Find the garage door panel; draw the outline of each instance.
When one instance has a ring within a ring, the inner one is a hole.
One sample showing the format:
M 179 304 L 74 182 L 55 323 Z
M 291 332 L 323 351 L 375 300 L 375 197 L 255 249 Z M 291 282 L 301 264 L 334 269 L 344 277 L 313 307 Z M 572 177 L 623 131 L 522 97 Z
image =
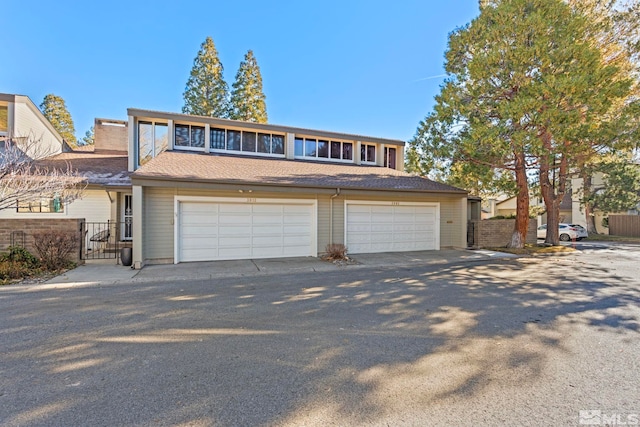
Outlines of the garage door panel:
M 222 202 L 198 202 L 180 201 L 178 209 L 179 214 L 177 239 L 178 251 L 178 261 L 192 261 L 263 258 L 290 256 L 308 256 L 315 254 L 315 249 L 312 245 L 314 238 L 314 203 L 244 203 Z
M 250 236 L 251 233 L 250 230 L 247 226 L 241 226 L 233 225 L 235 226 L 226 225 L 218 227 L 219 232 L 219 236 L 224 237 L 237 237 Z
M 351 253 L 367 253 L 391 251 L 405 251 L 437 249 L 437 206 L 404 205 L 399 206 L 368 204 L 347 204 L 346 213 L 346 239 L 348 248 Z

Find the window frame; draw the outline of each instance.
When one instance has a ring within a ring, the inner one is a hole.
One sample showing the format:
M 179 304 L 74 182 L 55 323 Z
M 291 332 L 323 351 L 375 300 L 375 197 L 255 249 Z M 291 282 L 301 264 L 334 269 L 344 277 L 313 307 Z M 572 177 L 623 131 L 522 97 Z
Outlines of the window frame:
M 9 106 L 7 105 L 0 105 L 0 109 L 4 109 L 6 112 L 6 116 L 5 114 L 6 120 L 6 129 L 4 130 L 0 129 L 0 136 L 1 136 L 5 137 L 9 135 Z
M 16 201 L 16 213 L 23 214 L 64 214 L 66 211 L 66 203 L 63 202 L 59 196 L 55 196 L 51 197 L 45 197 L 41 198 L 39 202 L 34 201 L 28 202 L 22 202 L 28 204 L 27 208 L 23 203 L 22 207 L 20 200 Z M 56 211 L 57 210 L 52 210 L 53 207 L 56 202 L 56 197 L 60 205 L 60 209 Z M 47 210 L 43 211 L 42 208 L 48 205 L 51 210 Z M 37 202 L 38 210 L 33 210 Z
M 151 129 L 150 136 L 151 141 L 150 160 L 154 158 L 163 151 L 157 152 L 157 148 L 156 143 L 157 143 L 156 130 L 157 126 L 164 126 L 166 129 L 166 138 L 167 138 L 165 151 L 169 149 L 169 126 L 168 122 L 152 120 L 137 119 L 136 136 L 136 147 L 137 149 L 135 153 L 137 167 L 141 167 L 148 162 L 141 163 L 140 149 L 141 147 L 140 138 L 141 134 L 140 129 L 141 125 L 150 125 Z
M 393 146 L 388 146 L 390 147 L 385 146 L 384 149 L 384 159 L 383 166 L 388 168 L 391 169 L 397 170 L 397 148 Z M 393 157 L 393 168 L 391 165 L 391 160 Z M 394 152 L 392 157 L 391 150 L 395 151 Z
M 361 155 L 360 161 L 361 163 L 374 165 L 378 163 L 376 163 L 377 153 L 377 148 L 376 144 L 365 143 L 361 143 L 361 150 L 360 157 Z M 373 160 L 369 160 L 369 149 L 372 148 L 373 150 L 373 155 L 374 159 Z M 363 151 L 364 153 L 364 158 L 363 155 Z
M 287 139 L 285 134 L 261 131 L 260 129 L 252 130 L 246 130 L 233 128 L 213 127 L 209 127 L 209 153 L 232 153 L 235 155 L 271 157 L 285 158 L 285 152 L 284 148 Z M 224 148 L 214 148 L 212 145 L 213 140 L 212 136 L 214 131 L 224 131 Z M 229 132 L 238 133 L 240 136 L 238 150 L 229 148 Z M 258 151 L 258 147 L 261 145 L 260 138 L 265 135 L 269 135 L 269 152 Z M 245 149 L 245 134 L 251 134 L 255 135 L 255 139 L 251 144 L 255 144 L 252 152 Z M 274 146 L 273 141 L 274 136 L 280 137 L 282 141 L 282 153 L 274 153 L 273 150 Z
M 195 151 L 204 152 L 206 144 L 206 126 L 203 124 L 181 123 L 174 123 L 173 135 L 174 139 L 173 148 L 176 150 Z M 182 128 L 184 127 L 188 127 L 188 139 L 189 145 L 181 145 L 177 144 L 177 132 L 178 128 Z M 194 146 L 193 143 L 194 134 L 193 129 L 195 127 L 202 130 L 203 140 L 203 146 Z
M 325 162 L 354 163 L 353 152 L 353 146 L 356 144 L 352 141 L 338 140 L 320 136 L 306 136 L 296 135 L 294 138 L 294 159 L 307 160 L 313 159 L 317 161 Z M 306 151 L 308 146 L 312 141 L 315 142 L 315 151 L 314 155 L 307 155 Z M 351 159 L 344 158 L 344 148 L 346 144 L 351 145 Z M 334 144 L 339 144 L 339 158 L 332 157 Z M 326 143 L 326 157 L 320 155 L 320 149 L 321 143 Z M 301 144 L 302 154 L 296 153 L 296 145 L 298 145 Z

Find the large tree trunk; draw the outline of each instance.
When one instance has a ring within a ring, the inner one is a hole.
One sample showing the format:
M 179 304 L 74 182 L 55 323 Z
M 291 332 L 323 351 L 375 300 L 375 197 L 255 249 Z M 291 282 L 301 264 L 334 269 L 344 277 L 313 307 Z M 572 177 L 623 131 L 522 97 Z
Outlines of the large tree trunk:
M 592 189 L 592 175 L 586 171 L 582 176 L 583 184 L 583 202 L 584 207 L 586 222 L 586 227 L 589 234 L 598 234 L 597 231 L 595 219 L 593 202 L 591 201 Z
M 541 193 L 545 204 L 547 217 L 547 227 L 545 243 L 555 245 L 559 245 L 559 210 L 560 204 L 564 196 L 566 188 L 567 170 L 568 162 L 566 156 L 561 155 L 559 165 L 556 161 L 555 153 L 553 157 L 545 156 L 541 156 L 540 161 L 540 183 Z M 552 136 L 546 131 L 542 136 L 544 145 L 547 149 L 549 153 L 552 153 Z M 557 168 L 557 174 L 553 171 Z M 554 175 L 552 180 L 551 178 L 552 173 Z
M 511 240 L 507 247 L 512 248 L 524 248 L 529 224 L 529 192 L 524 153 L 516 153 L 515 173 L 518 190 L 516 201 L 517 201 L 515 225 Z

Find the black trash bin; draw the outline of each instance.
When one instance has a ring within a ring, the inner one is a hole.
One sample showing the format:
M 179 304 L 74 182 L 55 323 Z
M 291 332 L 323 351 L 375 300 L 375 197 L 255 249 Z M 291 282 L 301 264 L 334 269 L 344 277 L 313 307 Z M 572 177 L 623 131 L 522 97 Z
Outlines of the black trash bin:
M 123 266 L 131 266 L 132 264 L 132 248 L 128 247 L 124 247 L 123 249 L 122 247 L 120 254 L 121 262 Z

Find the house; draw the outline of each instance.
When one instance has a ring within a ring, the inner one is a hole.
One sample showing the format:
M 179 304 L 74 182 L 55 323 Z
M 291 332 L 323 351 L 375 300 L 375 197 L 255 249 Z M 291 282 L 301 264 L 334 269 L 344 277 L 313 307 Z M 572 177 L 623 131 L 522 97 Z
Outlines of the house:
M 42 158 L 61 153 L 66 145 L 62 137 L 45 117 L 39 109 L 27 96 L 12 94 L 0 93 L 0 141 L 5 141 L 10 139 L 19 140 L 29 139 L 38 144 L 29 144 L 29 150 L 26 154 L 33 158 Z
M 95 146 L 70 150 L 53 130 L 56 150 L 39 163 L 49 167 L 71 167 L 86 179 L 87 185 L 82 198 L 64 206 L 47 200 L 36 206 L 21 206 L 0 211 L 0 218 L 16 220 L 21 228 L 68 221 L 75 228 L 80 222 L 83 257 L 96 252 L 104 242 L 132 245 L 134 267 L 141 268 L 144 264 L 300 256 L 318 256 L 330 242 L 345 244 L 351 254 L 393 251 L 436 250 L 445 247 L 466 247 L 467 191 L 404 173 L 404 141 L 333 132 L 129 108 L 127 121 L 100 119 L 95 120 Z M 14 121 L 20 109 L 8 106 L 4 117 L 0 111 L 0 124 L 7 122 L 5 134 L 15 133 Z M 27 97 L 21 97 L 46 129 L 51 127 Z M 26 129 L 39 129 L 31 123 Z
M 497 216 L 506 217 L 516 217 L 517 197 L 513 196 L 500 199 L 488 199 L 483 208 L 482 215 L 482 219 L 489 219 Z M 570 188 L 564 195 L 559 207 L 560 222 L 572 223 L 572 193 Z M 545 211 L 546 207 L 542 198 L 538 196 L 530 196 L 530 209 L 540 213 L 537 217 L 537 224 L 546 224 L 547 220 Z
M 148 263 L 173 263 L 198 261 L 299 256 L 317 256 L 330 243 L 344 243 L 352 253 L 423 250 L 437 250 L 443 247 L 464 247 L 466 243 L 467 192 L 463 190 L 403 172 L 404 141 L 267 124 L 260 124 L 207 117 L 134 109 L 128 109 L 129 170 L 131 174 L 133 210 L 133 259 L 136 269 Z
M 39 166 L 65 170 L 69 167 L 84 178 L 86 185 L 81 198 L 67 205 L 49 196 L 35 202 L 18 202 L 14 208 L 0 210 L 1 227 L 0 250 L 14 243 L 12 235 L 17 232 L 21 236 L 52 228 L 71 233 L 79 233 L 79 223 L 84 223 L 84 232 L 80 233 L 84 255 L 98 244 L 90 240 L 94 235 L 102 232 L 112 236 L 111 241 L 131 241 L 131 217 L 126 215 L 127 206 L 131 206 L 131 182 L 128 169 L 127 121 L 96 119 L 95 124 L 96 146 L 77 147 L 72 150 L 27 96 L 0 94 L 0 142 L 2 138 L 11 139 L 28 138 L 38 143 L 28 145 L 27 153 Z M 34 250 L 28 238 L 21 237 L 27 249 Z
M 572 197 L 572 214 L 573 222 L 587 228 L 587 219 L 585 209 L 581 202 L 582 190 L 584 186 L 584 180 L 577 176 L 573 176 L 571 180 L 571 186 L 576 189 Z M 606 213 L 602 211 L 598 210 L 589 214 L 594 216 L 594 222 L 598 234 L 609 234 L 609 227 L 605 225 L 604 219 L 611 215 L 636 215 L 640 214 L 640 202 L 635 208 L 622 212 L 612 212 Z M 603 173 L 599 172 L 592 177 L 592 190 L 605 188 L 607 184 Z

